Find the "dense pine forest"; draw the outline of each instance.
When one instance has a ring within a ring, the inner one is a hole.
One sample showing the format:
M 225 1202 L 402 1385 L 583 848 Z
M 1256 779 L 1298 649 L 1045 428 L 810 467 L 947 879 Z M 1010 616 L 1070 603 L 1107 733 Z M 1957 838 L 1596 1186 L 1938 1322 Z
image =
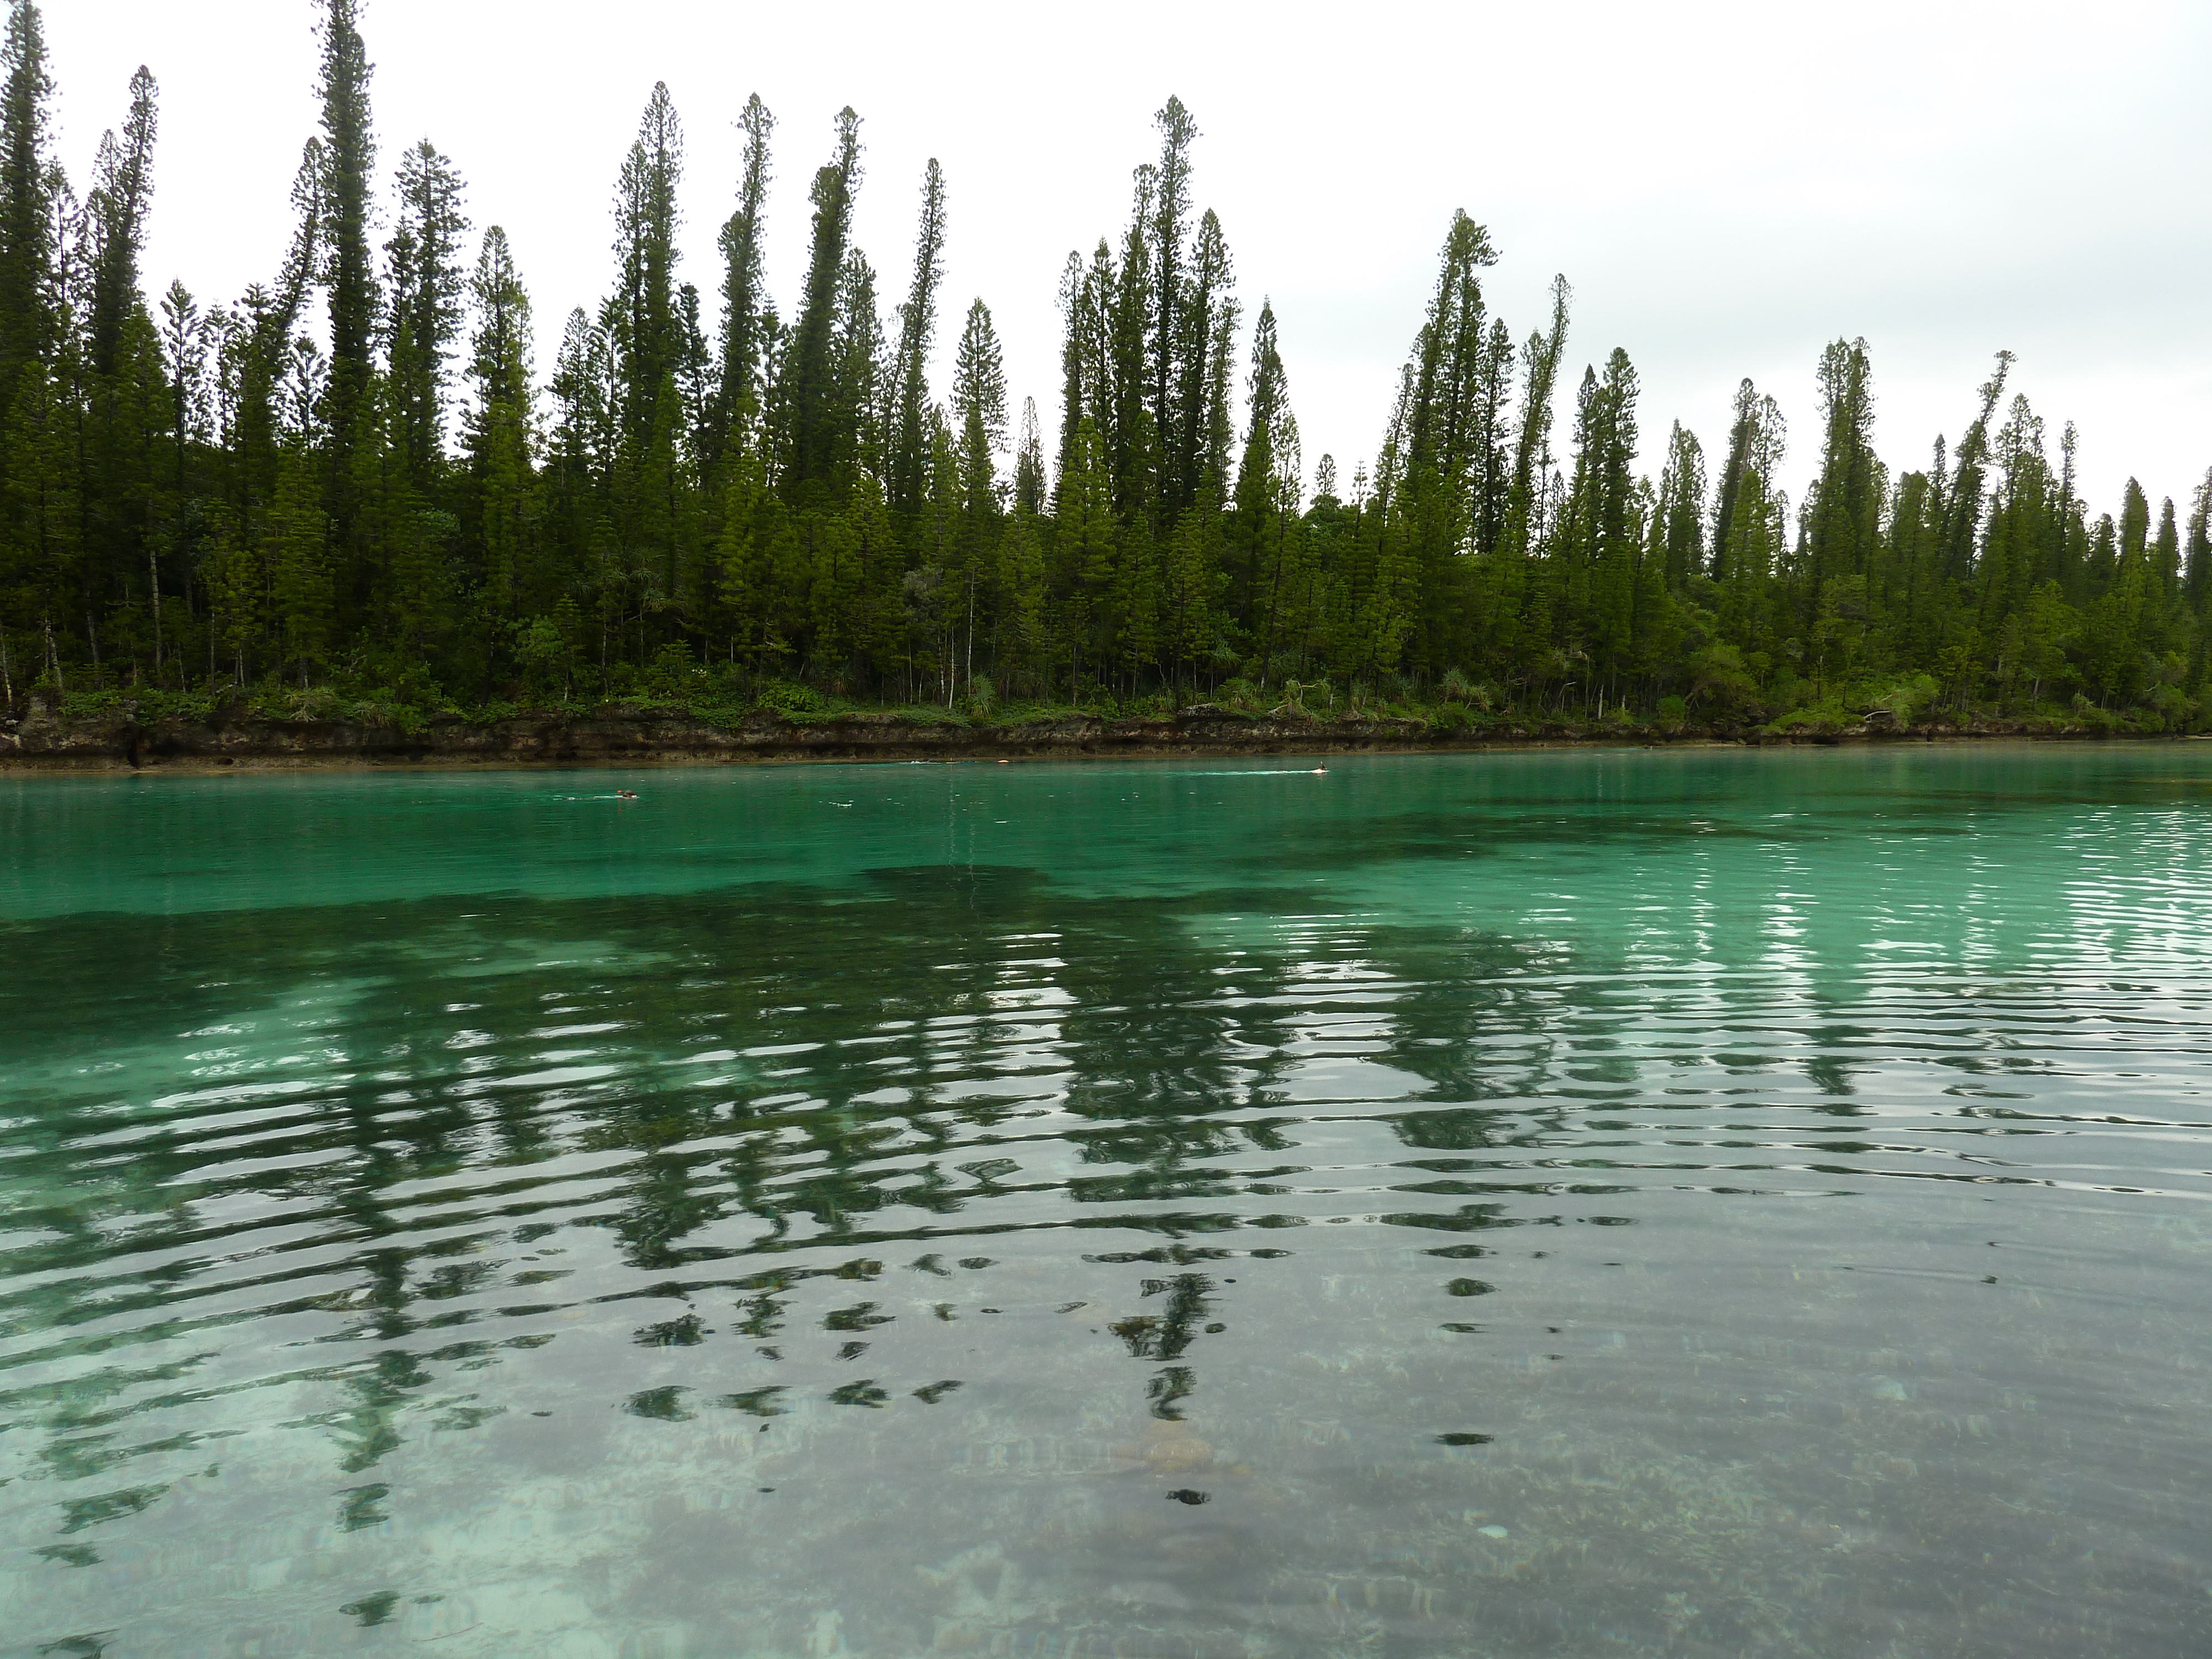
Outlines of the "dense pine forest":
M 2073 428 L 2053 435 L 1996 364 L 1925 469 L 1893 475 L 1873 451 L 1874 378 L 1867 343 L 1839 338 L 1819 357 L 1818 476 L 1798 502 L 1780 488 L 1789 437 L 1774 401 L 1746 380 L 1713 447 L 1645 416 L 1632 360 L 1617 347 L 1576 374 L 1566 281 L 1525 335 L 1487 309 L 1483 275 L 1499 256 L 1483 225 L 1456 214 L 1376 454 L 1352 467 L 1303 455 L 1273 313 L 1243 300 L 1224 228 L 1201 204 L 1194 116 L 1170 97 L 1123 227 L 1066 258 L 1062 375 L 1048 410 L 1011 400 L 990 307 L 941 291 L 952 190 L 933 161 L 919 183 L 915 246 L 880 271 L 850 234 L 864 171 L 860 118 L 848 108 L 804 146 L 805 211 L 774 185 L 794 143 L 757 96 L 744 103 L 742 175 L 716 185 L 720 269 L 687 281 L 677 250 L 684 132 L 664 86 L 612 174 L 613 276 L 604 301 L 563 320 L 538 384 L 530 290 L 501 227 L 473 224 L 461 167 L 427 141 L 380 155 L 357 0 L 326 0 L 319 31 L 321 118 L 297 168 L 290 247 L 267 282 L 218 301 L 174 282 L 150 301 L 140 263 L 155 180 L 157 84 L 142 68 L 79 195 L 51 154 L 54 86 L 35 4 L 11 0 L 0 112 L 0 696 L 12 709 L 116 699 L 480 710 L 643 700 L 796 711 L 878 704 L 982 715 L 1018 705 L 1160 711 L 1200 701 L 1319 713 L 1412 708 L 1440 720 L 1825 721 L 1978 712 L 2173 731 L 2199 723 L 2212 629 L 2212 474 L 2184 510 L 2130 483 L 2112 514 L 2077 494 Z M 763 280 L 769 234 L 807 237 L 804 287 L 779 303 Z M 931 383 L 942 335 L 957 340 L 950 385 Z

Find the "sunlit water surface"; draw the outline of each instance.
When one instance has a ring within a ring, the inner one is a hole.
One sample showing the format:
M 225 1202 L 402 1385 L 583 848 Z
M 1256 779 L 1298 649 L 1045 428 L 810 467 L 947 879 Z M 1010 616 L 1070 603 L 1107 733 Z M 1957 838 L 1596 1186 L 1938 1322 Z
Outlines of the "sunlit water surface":
M 417 1651 L 465 1656 L 2177 1656 L 2212 1640 L 2212 745 L 1598 753 L 1263 763 L 0 779 L 0 1653 L 138 1659 Z

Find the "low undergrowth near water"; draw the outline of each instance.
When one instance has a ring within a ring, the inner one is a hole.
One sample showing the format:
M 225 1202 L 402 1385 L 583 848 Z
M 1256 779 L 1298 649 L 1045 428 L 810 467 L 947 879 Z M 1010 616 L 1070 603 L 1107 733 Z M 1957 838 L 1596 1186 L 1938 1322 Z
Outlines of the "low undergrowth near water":
M 1601 699 L 1594 705 L 1472 684 L 1454 672 L 1429 685 L 1395 677 L 1381 684 L 1229 680 L 1210 688 L 1125 694 L 1092 682 L 1079 699 L 1004 696 L 981 679 L 953 702 L 884 702 L 793 679 L 753 679 L 733 669 L 702 667 L 682 661 L 618 675 L 603 696 L 577 687 L 505 687 L 500 696 L 464 698 L 427 682 L 380 683 L 362 674 L 307 688 L 272 679 L 247 686 L 36 690 L 6 715 L 15 722 L 39 714 L 75 727 L 230 727 L 252 724 L 353 726 L 419 737 L 438 726 L 485 730 L 509 722 L 663 721 L 726 732 L 767 723 L 990 732 L 1092 721 L 1170 721 L 1205 726 L 1224 738 L 1239 726 L 1387 728 L 1400 739 L 1475 740 L 1528 737 L 1628 741 L 1717 738 L 1813 741 L 1899 735 L 2126 736 L 2190 733 L 2207 723 L 2199 702 L 2177 690 L 2154 705 L 2109 709 L 2084 696 L 1988 705 L 1961 702 L 1926 674 L 1812 695 L 1808 687 L 1790 707 L 1666 696 L 1649 708 Z

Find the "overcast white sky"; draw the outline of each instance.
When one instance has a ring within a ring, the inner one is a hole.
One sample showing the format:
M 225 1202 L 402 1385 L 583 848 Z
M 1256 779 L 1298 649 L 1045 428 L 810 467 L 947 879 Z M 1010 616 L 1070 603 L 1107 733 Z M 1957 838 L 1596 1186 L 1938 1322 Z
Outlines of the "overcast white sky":
M 404 145 L 428 135 L 464 171 L 474 222 L 507 227 L 534 297 L 542 364 L 572 306 L 594 304 L 609 283 L 611 186 L 653 82 L 667 80 L 688 131 L 684 275 L 710 295 L 739 150 L 732 119 L 756 88 L 779 118 L 769 229 L 771 284 L 787 313 L 805 253 L 805 180 L 828 155 L 832 114 L 848 102 L 864 117 L 865 174 L 855 227 L 893 304 L 905 285 L 921 165 L 933 154 L 947 170 L 951 223 L 942 337 L 948 346 L 970 296 L 985 297 L 1006 338 L 1011 386 L 1054 422 L 1060 264 L 1125 221 L 1131 168 L 1156 149 L 1150 114 L 1175 92 L 1197 116 L 1197 198 L 1222 216 L 1249 315 L 1273 296 L 1309 465 L 1332 450 L 1346 472 L 1372 453 L 1455 207 L 1487 223 L 1504 257 L 1489 286 L 1493 307 L 1525 337 L 1556 270 L 1575 285 L 1571 368 L 1624 345 L 1642 372 L 1644 464 L 1653 468 L 1673 418 L 1717 447 L 1736 380 L 1751 374 L 1790 416 L 1793 494 L 1818 463 L 1812 368 L 1826 340 L 1865 335 L 1876 364 L 1878 446 L 1894 467 L 1922 465 L 1936 432 L 1958 433 L 1995 350 L 2019 353 L 2015 380 L 2051 425 L 2080 424 L 2087 495 L 2110 507 L 2127 475 L 2184 502 L 2212 459 L 2212 5 L 2133 0 L 1822 4 L 1644 3 L 1046 6 L 933 3 L 585 5 L 558 0 L 368 0 L 364 20 L 386 174 Z M 286 190 L 313 119 L 314 0 L 47 0 L 64 162 L 82 185 L 101 129 L 120 118 L 129 73 L 144 61 L 161 82 L 161 131 L 147 282 L 156 291 L 179 275 L 205 304 L 274 275 L 288 233 Z

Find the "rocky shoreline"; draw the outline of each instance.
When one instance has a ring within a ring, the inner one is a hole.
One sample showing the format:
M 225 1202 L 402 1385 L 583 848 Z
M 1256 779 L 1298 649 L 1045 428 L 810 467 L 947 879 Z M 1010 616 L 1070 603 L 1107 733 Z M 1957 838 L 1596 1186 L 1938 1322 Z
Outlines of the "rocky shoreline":
M 129 706 L 92 718 L 36 708 L 0 724 L 0 766 L 63 769 L 170 769 L 319 765 L 665 763 L 1013 759 L 1457 751 L 1528 746 L 1787 745 L 1985 738 L 2093 739 L 2111 733 L 2030 720 L 1978 720 L 1901 727 L 1879 720 L 1839 729 L 1777 732 L 1752 726 L 1696 725 L 1667 730 L 1595 722 L 1495 720 L 1448 728 L 1414 718 L 1314 719 L 1198 705 L 1171 717 L 1109 718 L 1077 714 L 1036 720 L 918 722 L 902 714 L 784 715 L 762 709 L 722 722 L 668 711 L 611 706 L 582 716 L 555 713 L 479 721 L 450 715 L 406 726 L 362 720 L 280 718 L 247 712 L 205 720 L 140 718 Z

